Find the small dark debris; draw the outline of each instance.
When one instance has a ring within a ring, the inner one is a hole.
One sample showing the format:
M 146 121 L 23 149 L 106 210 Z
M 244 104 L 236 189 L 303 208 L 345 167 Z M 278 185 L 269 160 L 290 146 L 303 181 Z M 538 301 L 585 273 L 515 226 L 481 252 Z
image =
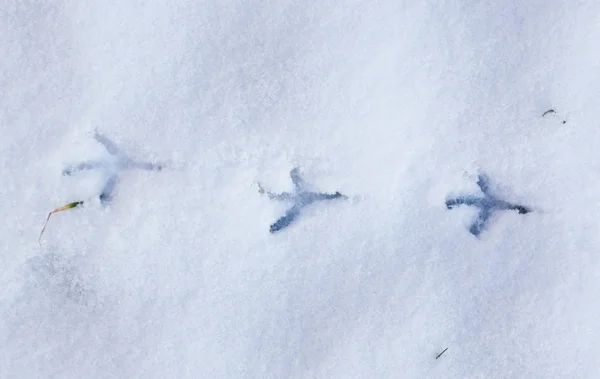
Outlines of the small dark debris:
M 435 359 L 437 360 L 439 358 L 449 349 L 447 348 L 445 349 L 440 353 L 437 355 Z

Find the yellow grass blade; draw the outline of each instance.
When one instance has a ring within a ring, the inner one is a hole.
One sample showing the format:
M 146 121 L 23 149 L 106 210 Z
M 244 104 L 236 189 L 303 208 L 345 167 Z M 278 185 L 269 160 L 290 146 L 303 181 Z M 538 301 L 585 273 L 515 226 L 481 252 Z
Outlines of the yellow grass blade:
M 74 208 L 84 203 L 82 202 L 84 201 L 78 201 L 76 202 L 70 203 L 54 210 L 49 213 L 40 235 L 40 236 L 38 241 L 41 246 L 41 239 L 46 228 L 49 220 L 52 214 Z

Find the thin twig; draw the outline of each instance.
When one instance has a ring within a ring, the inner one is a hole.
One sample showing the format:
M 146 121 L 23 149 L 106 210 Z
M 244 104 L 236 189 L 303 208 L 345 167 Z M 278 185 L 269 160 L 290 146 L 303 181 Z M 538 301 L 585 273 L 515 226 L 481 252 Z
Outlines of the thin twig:
M 447 348 L 445 349 L 440 353 L 437 355 L 435 359 L 437 360 L 439 358 L 449 349 Z

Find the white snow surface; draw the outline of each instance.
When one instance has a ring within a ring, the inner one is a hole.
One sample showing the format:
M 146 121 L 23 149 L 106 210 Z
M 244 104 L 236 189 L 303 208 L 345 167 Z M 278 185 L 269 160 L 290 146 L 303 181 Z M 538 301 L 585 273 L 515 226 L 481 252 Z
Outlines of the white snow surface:
M 590 0 L 420 1 L 389 0 L 49 1 L 6 0 L 0 12 L 0 213 L 3 217 L 0 281 L 0 378 L 524 378 L 533 379 L 600 378 L 600 324 L 597 288 L 600 283 L 600 129 L 598 125 L 600 90 L 600 2 Z M 292 190 L 289 171 L 296 166 L 315 190 L 348 194 L 349 200 L 319 202 L 305 208 L 297 220 L 279 233 L 269 234 L 269 226 L 287 207 L 258 194 L 257 182 L 276 192 Z M 167 164 L 163 171 L 121 170 L 112 202 L 103 207 L 96 199 L 107 178 L 106 170 L 91 170 L 67 177 L 60 174 L 68 165 L 113 159 L 93 137 L 95 129 L 112 140 L 133 160 Z M 467 231 L 477 211 L 469 206 L 447 211 L 444 201 L 451 196 L 477 194 L 476 176 L 486 172 L 496 195 L 534 208 L 527 216 L 508 211 L 496 213 L 479 239 Z M 37 238 L 48 212 L 67 203 L 94 198 L 83 206 L 52 216 L 40 247 Z M 557 113 L 540 116 L 551 107 Z

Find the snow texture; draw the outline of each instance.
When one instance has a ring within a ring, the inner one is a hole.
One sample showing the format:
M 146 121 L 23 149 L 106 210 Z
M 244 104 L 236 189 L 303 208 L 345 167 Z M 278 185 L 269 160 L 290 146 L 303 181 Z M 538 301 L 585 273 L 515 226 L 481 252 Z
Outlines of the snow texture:
M 600 323 L 596 289 L 600 283 L 600 131 L 598 127 L 600 3 L 591 0 L 471 1 L 324 0 L 120 1 L 5 1 L 0 14 L 0 175 L 2 263 L 0 281 L 0 378 L 527 378 L 532 379 L 599 378 Z M 350 197 L 347 201 L 323 201 L 303 208 L 300 217 L 286 229 L 272 235 L 266 228 L 291 206 L 256 194 L 257 181 L 269 189 L 293 193 L 289 172 L 297 166 L 314 191 L 338 191 Z M 449 211 L 444 202 L 462 196 L 477 196 L 477 174 L 487 173 L 495 198 L 532 208 L 532 213 L 495 212 L 478 239 L 468 231 L 480 208 L 465 205 Z M 52 216 L 41 247 L 37 240 L 48 211 L 70 202 L 98 198 L 114 173 L 119 176 L 110 203 L 93 202 Z M 98 168 L 61 176 L 68 167 L 100 161 Z M 144 162 L 162 170 L 127 170 L 125 162 Z M 111 144 L 93 137 L 97 129 Z M 113 143 L 123 155 L 110 152 Z

